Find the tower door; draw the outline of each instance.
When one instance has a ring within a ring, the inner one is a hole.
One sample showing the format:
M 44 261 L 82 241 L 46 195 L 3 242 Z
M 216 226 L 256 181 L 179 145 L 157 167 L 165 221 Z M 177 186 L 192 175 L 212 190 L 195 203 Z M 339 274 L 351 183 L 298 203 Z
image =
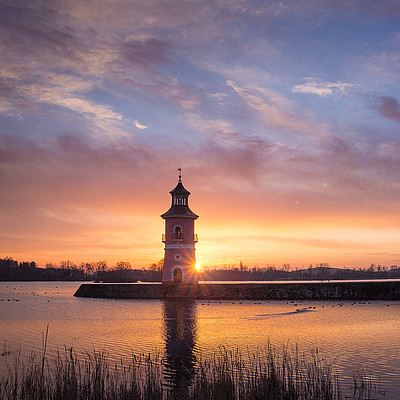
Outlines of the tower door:
M 179 268 L 175 268 L 173 271 L 173 282 L 176 283 L 181 283 L 182 281 L 182 270 Z

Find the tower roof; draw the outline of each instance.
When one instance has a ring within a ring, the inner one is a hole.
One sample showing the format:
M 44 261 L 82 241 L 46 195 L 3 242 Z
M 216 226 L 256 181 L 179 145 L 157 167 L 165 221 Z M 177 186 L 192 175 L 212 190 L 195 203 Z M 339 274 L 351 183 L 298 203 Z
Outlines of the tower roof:
M 164 219 L 167 218 L 178 217 L 182 217 L 186 218 L 197 219 L 199 216 L 191 211 L 189 207 L 187 206 L 182 206 L 178 205 L 180 206 L 171 206 L 169 210 L 160 216 Z
M 197 215 L 191 211 L 188 205 L 188 198 L 191 193 L 185 189 L 181 181 L 181 175 L 179 175 L 179 179 L 178 183 L 174 189 L 169 192 L 172 197 L 172 203 L 170 209 L 160 216 L 163 218 L 182 217 L 186 218 L 197 219 L 199 215 Z
M 181 181 L 181 179 L 179 179 L 178 183 L 175 188 L 170 191 L 169 193 L 172 195 L 176 194 L 177 193 L 184 194 L 188 196 L 191 194 L 188 190 L 185 189 Z

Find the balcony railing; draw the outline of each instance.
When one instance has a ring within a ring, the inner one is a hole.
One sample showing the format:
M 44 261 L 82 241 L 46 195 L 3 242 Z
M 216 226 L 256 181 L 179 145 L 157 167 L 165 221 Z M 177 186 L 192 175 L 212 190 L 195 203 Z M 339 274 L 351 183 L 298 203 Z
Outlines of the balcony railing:
M 183 241 L 183 239 L 182 235 L 179 236 L 173 235 L 173 241 Z M 193 240 L 196 244 L 198 241 L 198 234 L 193 234 Z M 162 242 L 166 243 L 165 242 L 166 238 L 166 235 L 164 234 L 162 234 Z

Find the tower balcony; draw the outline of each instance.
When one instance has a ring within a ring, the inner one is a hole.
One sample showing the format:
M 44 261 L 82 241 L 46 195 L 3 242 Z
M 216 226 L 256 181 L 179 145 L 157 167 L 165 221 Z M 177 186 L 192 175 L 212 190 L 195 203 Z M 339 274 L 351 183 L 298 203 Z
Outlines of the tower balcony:
M 173 236 L 172 240 L 175 241 L 183 241 L 183 237 L 182 236 L 181 231 L 180 231 L 176 233 L 173 233 Z
M 183 240 L 182 236 L 179 236 L 173 235 L 173 239 L 172 240 L 176 242 L 177 241 L 183 241 Z M 196 244 L 198 241 L 198 234 L 193 234 L 193 240 Z M 162 234 L 162 242 L 165 243 L 166 239 L 166 235 L 164 234 Z

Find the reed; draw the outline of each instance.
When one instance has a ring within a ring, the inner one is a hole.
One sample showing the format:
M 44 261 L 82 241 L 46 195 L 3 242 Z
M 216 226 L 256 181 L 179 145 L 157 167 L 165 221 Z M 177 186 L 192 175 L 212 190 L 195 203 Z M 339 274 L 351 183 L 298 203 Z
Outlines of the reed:
M 300 354 L 297 348 L 284 347 L 277 349 L 268 344 L 265 348 L 243 353 L 236 348 L 221 347 L 210 355 L 200 355 L 191 372 L 183 365 L 186 373 L 176 372 L 177 381 L 165 380 L 165 368 L 161 355 L 132 355 L 130 362 L 121 361 L 116 365 L 108 361 L 106 351 L 94 351 L 78 355 L 73 348 L 66 348 L 50 356 L 43 351 L 39 357 L 34 354 L 24 360 L 19 353 L 13 355 L 12 362 L 8 366 L 8 375 L 0 379 L 0 398 L 6 400 L 42 400 L 46 399 L 69 400 L 109 400 L 113 399 L 146 400 L 269 400 L 308 400 L 375 399 L 377 393 L 369 380 L 359 370 L 355 373 L 351 388 L 347 387 L 345 396 L 338 377 L 333 374 L 331 366 L 324 361 L 316 350 L 308 355 Z

